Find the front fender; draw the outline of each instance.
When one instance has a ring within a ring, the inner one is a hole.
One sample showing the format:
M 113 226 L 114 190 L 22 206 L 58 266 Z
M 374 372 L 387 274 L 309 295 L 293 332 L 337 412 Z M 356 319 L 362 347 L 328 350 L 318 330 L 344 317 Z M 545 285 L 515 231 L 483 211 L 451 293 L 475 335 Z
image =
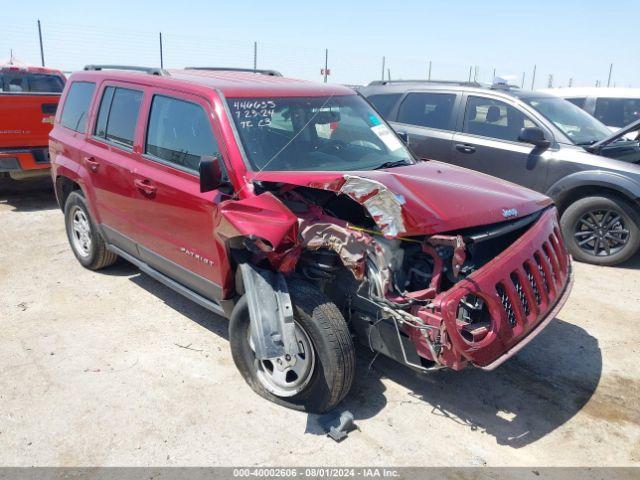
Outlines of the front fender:
M 288 247 L 296 243 L 298 234 L 298 217 L 294 214 L 277 198 L 270 192 L 240 200 L 228 200 L 221 203 L 219 210 L 220 218 L 216 228 L 216 232 L 224 242 L 236 237 L 255 238 L 265 240 L 273 250 L 277 250 L 281 247 Z
M 597 170 L 577 172 L 564 177 L 556 182 L 545 193 L 560 205 L 563 200 L 570 191 L 580 187 L 601 187 L 616 191 L 628 198 L 634 200 L 640 199 L 640 180 L 636 180 L 620 173 Z

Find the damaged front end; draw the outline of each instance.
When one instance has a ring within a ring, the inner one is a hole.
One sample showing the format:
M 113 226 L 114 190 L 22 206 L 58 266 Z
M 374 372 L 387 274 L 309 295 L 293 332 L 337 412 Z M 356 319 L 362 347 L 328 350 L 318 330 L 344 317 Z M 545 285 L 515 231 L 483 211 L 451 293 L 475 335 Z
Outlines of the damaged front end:
M 230 248 L 236 252 L 245 291 L 249 294 L 252 339 L 259 355 L 265 358 L 291 354 L 296 347 L 291 306 L 285 283 L 300 278 L 313 284 L 338 306 L 361 343 L 414 369 L 428 370 L 446 367 L 458 370 L 470 364 L 488 369 L 494 368 L 524 345 L 553 318 L 568 296 L 571 276 L 570 260 L 560 235 L 556 211 L 553 206 L 536 204 L 517 219 L 437 231 L 439 222 L 409 208 L 407 195 L 386 187 L 386 182 L 353 174 L 286 183 L 273 175 L 262 175 L 253 179 L 256 195 L 248 200 L 232 201 L 220 206 L 224 222 L 234 225 L 237 238 L 228 237 Z M 263 202 L 279 214 L 265 221 L 264 231 L 249 231 L 246 215 Z M 410 201 L 417 205 L 419 201 L 414 194 Z

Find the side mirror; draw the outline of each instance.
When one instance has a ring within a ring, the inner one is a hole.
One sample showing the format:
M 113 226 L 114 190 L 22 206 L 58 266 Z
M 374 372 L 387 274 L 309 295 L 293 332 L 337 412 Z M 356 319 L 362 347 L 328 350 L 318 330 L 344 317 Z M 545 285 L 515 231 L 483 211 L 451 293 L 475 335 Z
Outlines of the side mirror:
M 522 142 L 528 143 L 541 148 L 548 148 L 551 143 L 545 136 L 543 130 L 538 127 L 527 127 L 522 129 L 518 138 Z
M 219 154 L 214 156 L 205 156 L 201 157 L 199 165 L 200 189 L 201 193 L 212 191 L 218 189 L 223 186 L 228 185 L 229 182 L 223 169 L 221 156 Z
M 401 131 L 397 131 L 396 134 L 405 145 L 408 143 L 408 136 L 407 132 Z

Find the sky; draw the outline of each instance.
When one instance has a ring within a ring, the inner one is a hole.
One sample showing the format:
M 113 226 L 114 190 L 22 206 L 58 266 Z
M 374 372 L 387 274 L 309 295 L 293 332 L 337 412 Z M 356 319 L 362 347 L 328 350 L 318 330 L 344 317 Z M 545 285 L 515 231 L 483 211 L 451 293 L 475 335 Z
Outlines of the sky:
M 334 0 L 296 1 L 165 1 L 143 2 L 112 0 L 105 2 L 31 0 L 27 2 L 11 2 L 11 7 L 1 9 L 0 60 L 8 58 L 11 48 L 15 57 L 32 64 L 41 63 L 36 22 L 41 20 L 46 65 L 70 71 L 92 63 L 160 66 L 159 31 L 163 36 L 163 60 L 165 69 L 195 66 L 253 67 L 255 41 L 258 68 L 275 68 L 288 76 L 322 81 L 321 69 L 328 49 L 329 83 L 364 84 L 381 78 L 383 55 L 385 59 L 385 74 L 394 79 L 426 78 L 431 64 L 431 79 L 468 80 L 470 75 L 477 80 L 490 82 L 494 75 L 515 75 L 515 82 L 531 89 L 534 65 L 536 69 L 535 88 L 547 87 L 552 74 L 554 86 L 595 86 L 597 81 L 606 86 L 611 62 L 613 66 L 611 85 L 640 87 L 640 56 L 632 47 L 636 41 L 638 6 L 637 1 L 483 1 L 338 1 Z

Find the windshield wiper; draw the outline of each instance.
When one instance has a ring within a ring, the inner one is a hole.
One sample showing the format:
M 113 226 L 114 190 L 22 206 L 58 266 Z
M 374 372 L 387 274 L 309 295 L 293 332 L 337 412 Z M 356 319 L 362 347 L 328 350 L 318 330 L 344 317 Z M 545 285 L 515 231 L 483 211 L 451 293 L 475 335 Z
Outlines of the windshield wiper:
M 400 159 L 402 160 L 391 161 L 385 162 L 382 164 L 374 168 L 374 170 L 382 169 L 391 168 L 399 166 L 409 165 L 413 164 L 410 160 L 406 159 Z
M 594 139 L 592 140 L 581 142 L 576 143 L 577 146 L 588 146 L 593 145 L 597 141 Z

